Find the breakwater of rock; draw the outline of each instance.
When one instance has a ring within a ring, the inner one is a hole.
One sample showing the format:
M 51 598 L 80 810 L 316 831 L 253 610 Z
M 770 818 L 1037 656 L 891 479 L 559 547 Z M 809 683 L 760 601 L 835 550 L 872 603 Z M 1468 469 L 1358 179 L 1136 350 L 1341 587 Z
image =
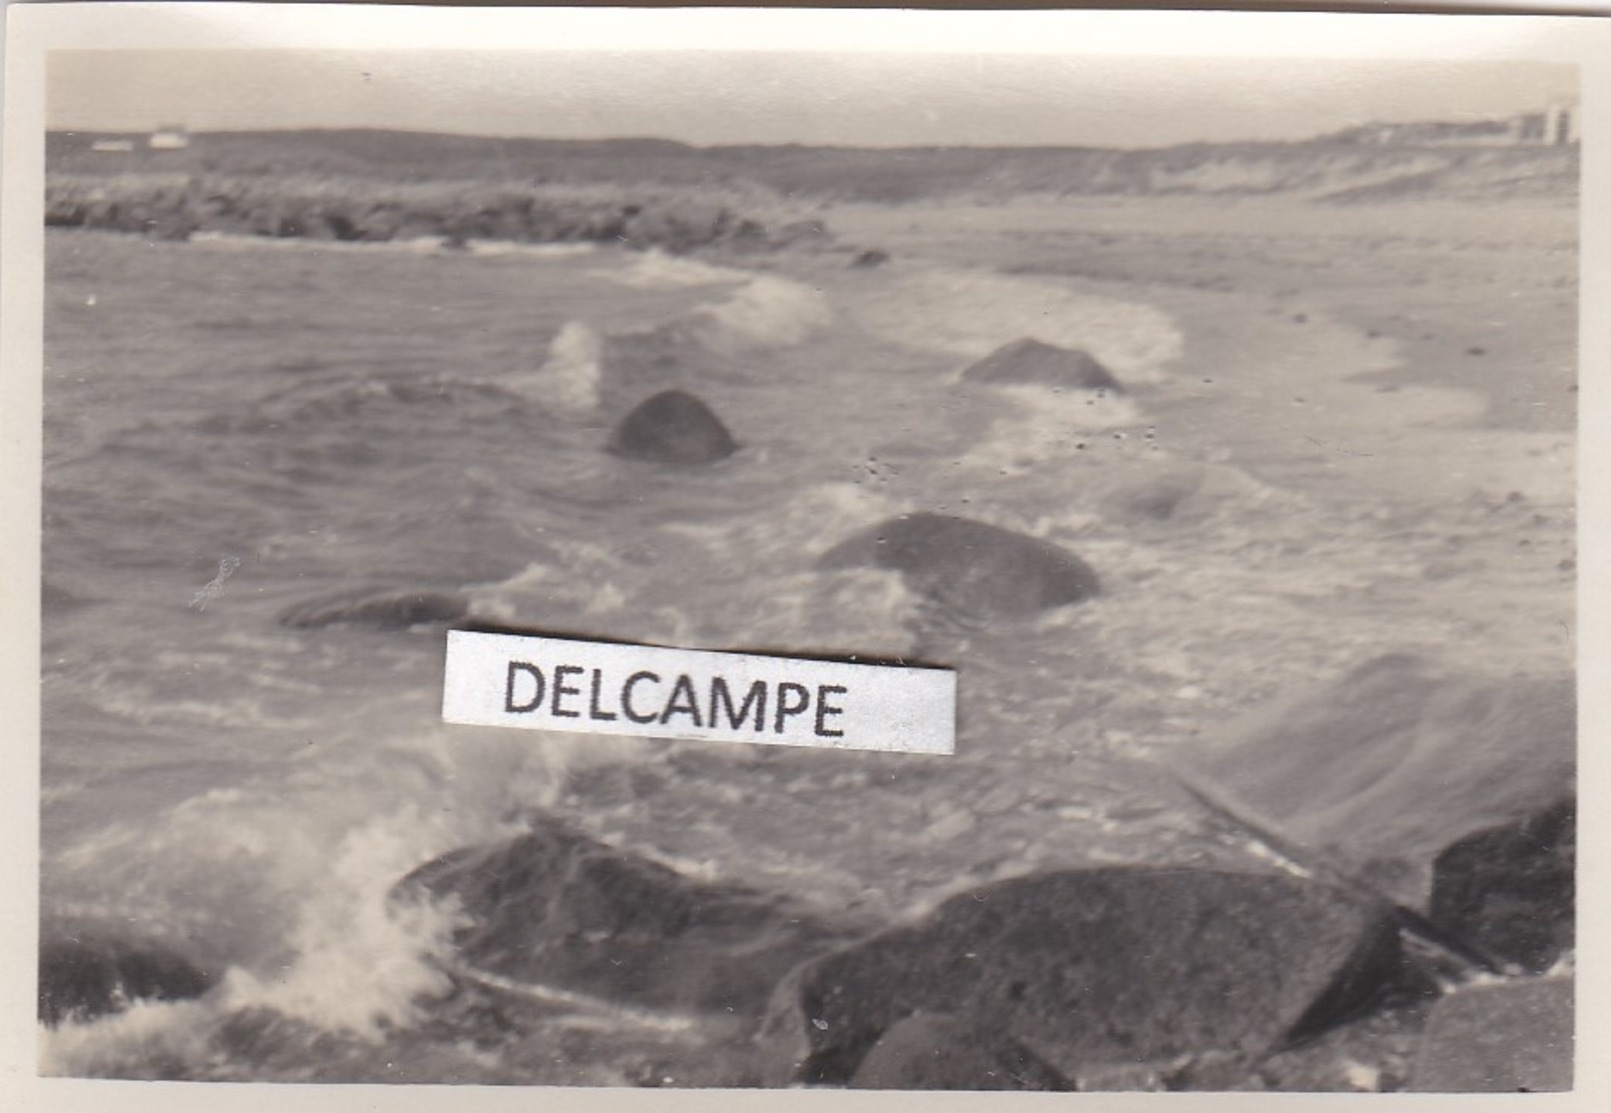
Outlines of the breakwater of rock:
M 827 238 L 821 222 L 781 219 L 769 213 L 752 212 L 714 192 L 662 188 L 571 187 L 443 181 L 394 183 L 306 175 L 226 176 L 151 173 L 108 176 L 51 175 L 46 184 L 45 225 L 125 232 L 165 241 L 184 241 L 197 232 L 341 242 L 385 242 L 434 239 L 455 247 L 476 239 L 517 243 L 606 243 L 679 252 L 718 244 L 737 249 L 768 250 Z

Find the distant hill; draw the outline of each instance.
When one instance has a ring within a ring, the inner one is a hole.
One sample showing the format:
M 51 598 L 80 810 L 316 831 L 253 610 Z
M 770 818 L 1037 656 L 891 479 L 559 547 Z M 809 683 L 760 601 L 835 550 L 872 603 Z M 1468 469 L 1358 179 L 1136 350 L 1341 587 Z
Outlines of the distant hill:
M 1481 197 L 1575 195 L 1578 179 L 1577 146 L 1546 146 L 1517 137 L 1527 133 L 1513 121 L 1480 122 L 1373 125 L 1299 142 L 1200 144 L 1138 150 L 1075 148 L 915 148 L 881 149 L 759 145 L 698 147 L 657 139 L 564 140 L 510 139 L 370 130 L 223 132 L 194 134 L 183 149 L 151 150 L 145 136 L 52 132 L 47 138 L 47 173 L 72 177 L 152 173 L 249 178 L 323 178 L 405 184 L 464 182 L 518 186 L 652 185 L 743 194 L 754 191 L 792 200 L 905 201 L 934 197 L 993 199 L 1019 195 L 1292 194 L 1343 201 L 1409 196 Z M 132 142 L 133 150 L 94 150 L 121 139 Z

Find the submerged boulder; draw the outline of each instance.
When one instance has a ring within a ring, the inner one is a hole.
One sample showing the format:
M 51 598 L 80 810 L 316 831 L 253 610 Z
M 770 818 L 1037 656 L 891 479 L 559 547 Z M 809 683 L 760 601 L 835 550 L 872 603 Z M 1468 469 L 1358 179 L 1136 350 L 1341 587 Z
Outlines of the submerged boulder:
M 47 932 L 39 950 L 38 1019 L 51 1028 L 65 1022 L 82 1022 L 121 1011 L 136 1000 L 174 1001 L 201 996 L 217 982 L 217 974 L 202 969 L 163 944 L 117 937 L 99 932 L 65 931 L 53 935 Z
M 452 852 L 417 869 L 398 884 L 393 899 L 452 899 L 466 924 L 454 933 L 455 972 L 485 987 L 558 1002 L 587 1000 L 634 1009 L 758 1019 L 777 981 L 791 967 L 854 936 L 856 932 L 834 924 L 791 899 L 733 884 L 700 881 L 643 857 L 603 844 L 555 820 L 545 820 L 529 833 L 500 844 Z
M 1420 657 L 1395 653 L 1372 660 L 1343 677 L 1256 711 L 1216 739 L 1172 755 L 1169 761 L 1200 796 L 1299 856 L 1312 855 L 1433 921 L 1480 953 L 1490 946 L 1495 957 L 1537 965 L 1553 958 L 1552 944 L 1541 944 L 1536 935 L 1486 927 L 1490 916 L 1569 925 L 1573 898 L 1562 809 L 1575 795 L 1575 696 L 1572 678 L 1494 678 L 1458 673 Z M 1441 871 L 1443 896 L 1433 901 L 1434 874 Z
M 821 556 L 819 564 L 826 569 L 865 566 L 898 570 L 916 591 L 971 617 L 1018 617 L 1091 598 L 1101 590 L 1095 572 L 1078 557 L 1054 544 L 970 519 L 929 513 L 917 513 L 894 518 L 853 535 Z
M 607 446 L 610 452 L 620 456 L 656 462 L 682 464 L 707 464 L 726 458 L 740 447 L 718 417 L 696 396 L 680 390 L 667 390 L 654 395 L 629 412 L 614 428 Z
M 1002 346 L 964 370 L 962 380 L 968 383 L 1041 385 L 1057 389 L 1122 393 L 1122 386 L 1106 367 L 1084 350 L 1062 348 L 1031 338 L 1024 338 Z
M 428 591 L 377 592 L 365 589 L 292 605 L 279 614 L 279 624 L 295 629 L 347 626 L 378 630 L 404 630 L 417 626 L 453 621 L 465 616 L 469 609 L 468 600 L 456 594 Z
M 1229 467 L 1178 460 L 1162 460 L 1155 463 L 1133 460 L 1111 474 L 1094 472 L 1086 477 L 1086 483 L 1107 517 L 1129 525 L 1155 522 L 1194 523 L 1215 515 L 1239 517 L 1280 506 L 1281 495 L 1244 472 Z
M 1571 978 L 1548 978 L 1514 982 L 1472 985 L 1440 999 L 1432 1011 L 1408 1088 L 1420 1092 L 1553 1092 L 1573 1089 L 1574 989 Z
M 1118 1064 L 1161 1062 L 1210 1052 L 1254 1057 L 1295 1038 L 1319 1031 L 1368 1003 L 1397 969 L 1399 950 L 1394 921 L 1386 905 L 1290 876 L 1176 869 L 1118 867 L 1050 873 L 1003 882 L 953 897 L 916 925 L 893 929 L 803 965 L 781 988 L 762 1035 L 763 1054 L 773 1081 L 844 1084 L 867 1068 L 870 1050 L 905 1018 L 921 1013 L 961 1016 L 1003 1045 L 1010 1043 L 1068 1080 Z M 969 1039 L 962 1036 L 947 1049 L 962 1054 Z

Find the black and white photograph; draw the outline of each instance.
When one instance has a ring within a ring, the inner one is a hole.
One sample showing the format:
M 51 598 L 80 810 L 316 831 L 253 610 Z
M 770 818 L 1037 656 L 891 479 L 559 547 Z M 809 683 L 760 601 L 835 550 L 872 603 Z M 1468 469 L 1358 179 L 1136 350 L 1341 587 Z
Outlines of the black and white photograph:
M 1187 41 L 1103 33 L 1139 13 L 1065 13 L 1010 50 L 979 19 L 937 44 L 924 13 L 752 13 L 762 45 L 687 34 L 608 45 L 608 11 L 528 13 L 533 32 L 456 38 L 417 13 L 368 11 L 350 35 L 321 35 L 319 4 L 228 17 L 199 4 L 148 36 L 95 36 L 88 10 L 11 85 L 38 78 L 41 127 L 7 104 L 8 397 L 33 457 L 23 501 L 40 524 L 25 569 L 39 748 L 14 755 L 38 837 L 26 965 L 39 1079 L 596 1089 L 1557 1094 L 1575 1091 L 1580 642 L 1579 419 L 1587 182 L 1595 73 L 1573 50 L 1605 27 L 1567 18 L 1210 15 Z M 776 31 L 844 24 L 825 44 Z M 37 275 L 13 251 L 23 210 Z

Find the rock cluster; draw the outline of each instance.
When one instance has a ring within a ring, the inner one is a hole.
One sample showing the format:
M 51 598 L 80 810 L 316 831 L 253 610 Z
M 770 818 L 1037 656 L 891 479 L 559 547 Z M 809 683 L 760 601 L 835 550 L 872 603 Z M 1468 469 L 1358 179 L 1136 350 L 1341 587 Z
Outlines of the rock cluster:
M 806 234 L 798 228 L 768 228 L 726 206 L 691 196 L 661 195 L 626 204 L 605 191 L 597 194 L 491 187 L 469 191 L 445 183 L 434 187 L 392 187 L 354 178 L 335 178 L 313 184 L 243 177 L 193 177 L 175 182 L 171 175 L 129 176 L 99 180 L 52 179 L 47 189 L 45 221 L 48 226 L 137 233 L 154 239 L 184 241 L 196 232 L 363 243 L 434 239 L 461 247 L 471 240 L 535 243 L 593 242 L 680 252 L 720 243 L 733 248 L 772 249 L 800 241 Z
M 741 1039 L 753 1032 L 753 1077 L 761 1083 L 913 1088 L 1066 1089 L 1104 1084 L 1141 1070 L 1161 1077 L 1207 1059 L 1243 1063 L 1335 1024 L 1371 1003 L 1400 969 L 1399 939 L 1391 911 L 1384 903 L 1282 874 L 1134 867 L 1057 871 L 997 883 L 958 895 L 917 921 L 883 926 L 810 908 L 780 894 L 697 879 L 544 818 L 529 833 L 504 843 L 455 852 L 425 865 L 398 884 L 393 899 L 450 901 L 464 921 L 452 940 L 451 972 L 480 991 L 579 1009 L 662 1018 L 719 1018 Z
M 418 870 L 399 886 L 399 898 L 453 899 L 467 922 L 454 939 L 456 970 L 464 980 L 501 992 L 565 990 L 571 999 L 732 1020 L 726 1046 L 750 1038 L 745 1083 L 915 1089 L 1110 1089 L 1260 1086 L 1308 1041 L 1349 1035 L 1352 1020 L 1369 1012 L 1372 1024 L 1439 992 L 1403 930 L 1465 949 L 1514 975 L 1494 985 L 1466 978 L 1433 1007 L 1417 1059 L 1401 1071 L 1418 1090 L 1556 1089 L 1571 1085 L 1571 978 L 1515 976 L 1557 963 L 1573 946 L 1572 686 L 1560 680 L 1474 678 L 1423 659 L 1397 655 L 1374 660 L 1336 682 L 1273 705 L 1176 764 L 1212 802 L 1312 873 L 1122 866 L 1047 871 L 963 890 L 916 919 L 863 923 L 748 887 L 698 880 L 545 819 L 511 843 L 453 853 Z

